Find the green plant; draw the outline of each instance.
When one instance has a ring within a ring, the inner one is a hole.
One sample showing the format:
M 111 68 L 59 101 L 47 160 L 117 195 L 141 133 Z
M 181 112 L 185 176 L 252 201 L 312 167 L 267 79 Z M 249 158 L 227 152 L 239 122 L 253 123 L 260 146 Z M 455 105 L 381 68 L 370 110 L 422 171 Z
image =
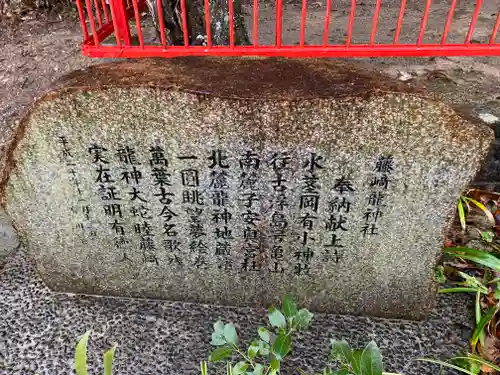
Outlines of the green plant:
M 214 325 L 211 344 L 217 347 L 211 354 L 209 358 L 209 362 L 218 362 L 225 361 L 227 375 L 279 375 L 283 360 L 291 352 L 293 344 L 293 337 L 295 333 L 306 328 L 313 318 L 313 314 L 306 309 L 298 309 L 296 303 L 286 295 L 281 309 L 273 307 L 268 311 L 269 328 L 263 327 L 258 327 L 256 338 L 250 342 L 246 351 L 241 347 L 234 324 L 217 321 Z M 332 340 L 330 359 L 337 362 L 339 368 L 335 370 L 326 366 L 318 375 L 374 375 L 391 374 L 383 372 L 382 356 L 375 342 L 371 342 L 361 350 L 353 350 L 345 340 Z M 208 375 L 208 367 L 206 362 L 201 362 L 201 375 Z M 296 369 L 301 375 L 308 375 L 301 369 Z
M 88 375 L 87 368 L 87 346 L 90 335 L 90 331 L 87 331 L 79 340 L 76 346 L 75 353 L 74 361 L 75 371 L 77 375 Z M 111 348 L 104 353 L 104 370 L 103 375 L 112 375 L 112 367 L 117 344 L 115 343 Z

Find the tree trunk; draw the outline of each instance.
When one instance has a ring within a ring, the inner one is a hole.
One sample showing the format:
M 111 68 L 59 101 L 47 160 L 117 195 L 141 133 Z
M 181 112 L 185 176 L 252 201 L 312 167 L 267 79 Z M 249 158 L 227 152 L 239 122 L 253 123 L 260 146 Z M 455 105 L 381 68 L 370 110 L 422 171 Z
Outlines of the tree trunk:
M 229 0 L 209 0 L 210 8 L 210 25 L 212 45 L 229 45 L 230 41 L 229 32 Z M 185 0 L 186 3 L 189 45 L 207 45 L 207 40 L 204 4 L 204 0 Z M 184 40 L 182 26 L 182 22 L 180 0 L 162 0 L 163 15 L 165 26 L 165 34 L 167 38 L 167 43 L 171 45 L 184 45 Z M 234 5 L 234 37 L 235 45 L 246 45 L 250 44 L 240 2 L 240 0 L 232 0 Z M 160 33 L 159 28 L 159 24 L 155 6 L 149 0 L 148 4 L 153 17 L 154 23 L 158 34 Z

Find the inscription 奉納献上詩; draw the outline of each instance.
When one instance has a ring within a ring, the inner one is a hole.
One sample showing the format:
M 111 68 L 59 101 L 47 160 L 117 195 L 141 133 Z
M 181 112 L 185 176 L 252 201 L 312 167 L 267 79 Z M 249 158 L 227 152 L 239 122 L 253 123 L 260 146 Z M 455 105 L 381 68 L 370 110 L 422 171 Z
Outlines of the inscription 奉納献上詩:
M 380 235 L 380 221 L 384 214 L 395 161 L 391 155 L 379 155 L 373 159 L 366 181 L 358 181 L 353 176 L 330 170 L 327 180 L 328 158 L 319 152 L 311 151 L 298 158 L 291 151 L 275 150 L 262 153 L 249 149 L 236 155 L 223 149 L 172 155 L 163 147 L 155 145 L 139 152 L 131 145 L 121 145 L 115 150 L 108 150 L 105 144 L 93 143 L 86 148 L 87 161 L 92 167 L 93 194 L 99 198 L 100 207 L 94 207 L 83 199 L 76 165 L 67 137 L 59 136 L 60 162 L 65 163 L 74 185 L 82 213 L 78 212 L 94 235 L 99 231 L 113 234 L 112 243 L 120 254 L 122 262 L 138 262 L 184 268 L 203 269 L 215 268 L 226 271 L 245 272 L 267 272 L 279 274 L 310 275 L 315 268 L 327 263 L 337 264 L 345 257 L 346 241 L 352 241 L 356 211 L 363 215 L 359 229 L 359 239 Z M 107 228 L 92 227 L 92 216 L 100 213 L 106 220 Z M 87 242 L 91 235 L 83 231 L 82 239 Z M 85 229 L 83 221 L 78 228 Z

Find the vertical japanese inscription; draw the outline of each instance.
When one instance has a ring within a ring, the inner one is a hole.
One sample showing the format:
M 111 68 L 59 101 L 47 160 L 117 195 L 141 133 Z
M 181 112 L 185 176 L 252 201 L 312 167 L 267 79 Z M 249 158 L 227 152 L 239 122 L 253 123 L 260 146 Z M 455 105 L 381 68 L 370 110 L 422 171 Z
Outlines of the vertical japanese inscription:
M 249 149 L 239 158 L 240 176 L 240 193 L 239 200 L 243 207 L 242 219 L 244 224 L 243 235 L 243 260 L 241 267 L 241 271 L 261 271 L 264 260 L 261 250 L 261 233 L 262 229 L 261 224 L 261 198 L 259 188 L 259 171 L 261 167 L 261 161 L 259 155 Z
M 269 268 L 271 272 L 280 273 L 284 272 L 283 262 L 285 249 L 283 244 L 288 233 L 289 225 L 289 220 L 285 210 L 289 205 L 287 193 L 289 189 L 287 177 L 287 173 L 289 173 L 290 163 L 291 158 L 288 151 L 282 152 L 272 152 L 268 162 L 273 172 L 273 178 L 271 181 L 271 185 L 273 192 L 272 208 L 273 210 L 270 226 L 272 241 L 270 252 L 271 263 Z
M 364 213 L 363 218 L 364 223 L 361 229 L 362 237 L 367 237 L 379 235 L 379 219 L 383 216 L 386 205 L 387 191 L 390 181 L 390 176 L 393 170 L 393 163 L 394 163 L 392 155 L 385 156 L 381 155 L 377 160 L 375 165 L 373 178 L 369 181 L 370 191 L 367 200 L 368 205 Z
M 314 255 L 314 248 L 318 239 L 312 236 L 318 220 L 318 212 L 320 200 L 320 194 L 321 186 L 318 175 L 319 170 L 323 169 L 323 157 L 315 153 L 311 152 L 303 164 L 303 174 L 300 186 L 299 214 L 298 221 L 302 232 L 299 236 L 301 247 L 295 254 L 296 261 L 294 269 L 294 274 L 299 275 L 309 275 L 311 262 Z
M 90 218 L 90 206 L 85 201 L 82 194 L 81 183 L 76 170 L 76 163 L 68 140 L 66 136 L 58 136 L 57 141 L 59 148 L 59 159 L 65 166 L 70 177 L 71 184 L 73 185 L 78 196 L 78 201 L 69 208 L 74 215 L 78 215 L 78 221 L 75 226 L 75 228 L 79 234 L 81 240 L 83 244 L 87 244 L 86 233 L 90 226 L 89 224 Z M 90 227 L 90 233 L 92 236 L 95 232 Z

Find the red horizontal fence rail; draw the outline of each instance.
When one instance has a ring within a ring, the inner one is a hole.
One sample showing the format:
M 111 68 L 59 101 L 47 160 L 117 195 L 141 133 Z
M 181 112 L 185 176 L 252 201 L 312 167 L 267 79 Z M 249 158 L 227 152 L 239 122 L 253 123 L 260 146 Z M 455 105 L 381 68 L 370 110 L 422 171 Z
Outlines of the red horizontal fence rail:
M 232 0 L 227 1 L 229 39 L 227 45 L 216 45 L 212 37 L 214 33 L 210 26 L 211 13 L 209 0 L 201 1 L 206 33 L 202 45 L 194 45 L 189 41 L 186 0 L 180 0 L 180 27 L 182 31 L 182 43 L 169 44 L 165 25 L 173 20 L 165 20 L 162 8 L 164 0 L 151 0 L 150 7 L 145 0 L 76 0 L 84 40 L 82 48 L 84 54 L 93 57 L 118 57 L 129 58 L 152 57 L 170 57 L 194 55 L 214 55 L 227 56 L 250 55 L 296 57 L 374 57 L 419 56 L 500 56 L 500 0 L 473 0 L 457 15 L 457 0 L 449 0 L 444 17 L 439 16 L 437 20 L 432 0 L 419 0 L 417 5 L 412 3 L 412 12 L 420 12 L 417 24 L 405 25 L 410 0 L 390 0 L 391 4 L 387 5 L 387 0 L 358 1 L 354 0 L 341 0 L 347 8 L 339 12 L 339 0 L 324 0 L 323 21 L 319 22 L 321 35 L 312 41 L 307 40 L 306 31 L 310 25 L 308 19 L 311 14 L 310 6 L 313 0 L 299 0 L 299 4 L 295 5 L 295 20 L 290 20 L 285 11 L 283 0 L 277 0 L 272 4 L 267 0 L 250 0 L 246 10 L 250 13 L 245 25 L 252 28 L 247 33 L 252 40 L 249 45 L 241 45 L 236 42 L 235 6 Z M 274 6 L 274 21 L 267 30 L 274 29 L 275 33 L 271 43 L 262 43 L 260 32 L 263 28 L 263 21 L 258 17 L 264 6 L 269 10 L 270 5 Z M 298 23 L 297 40 L 291 43 L 285 43 L 284 37 L 288 31 L 286 24 L 291 21 Z M 146 39 L 145 32 L 152 27 L 151 7 L 156 8 L 157 18 L 155 31 L 158 35 L 153 42 Z M 361 28 L 356 16 L 361 6 L 364 12 L 370 11 L 370 17 L 365 19 Z M 337 18 L 340 12 L 344 15 L 343 32 L 332 31 L 332 27 L 340 27 Z M 490 22 L 486 24 L 481 16 L 487 1 L 492 1 L 487 11 Z M 380 41 L 381 27 L 391 32 L 384 34 L 386 40 Z M 363 30 L 367 33 L 356 40 L 355 34 L 358 29 Z M 342 42 L 331 42 L 332 38 L 343 38 Z M 478 21 L 483 22 L 480 34 L 478 30 Z M 428 26 L 431 18 L 434 23 L 431 31 Z M 393 20 L 384 14 L 391 13 Z M 466 12 L 471 17 L 464 20 Z M 413 42 L 402 42 L 403 38 Z M 480 38 L 475 39 L 476 32 Z

